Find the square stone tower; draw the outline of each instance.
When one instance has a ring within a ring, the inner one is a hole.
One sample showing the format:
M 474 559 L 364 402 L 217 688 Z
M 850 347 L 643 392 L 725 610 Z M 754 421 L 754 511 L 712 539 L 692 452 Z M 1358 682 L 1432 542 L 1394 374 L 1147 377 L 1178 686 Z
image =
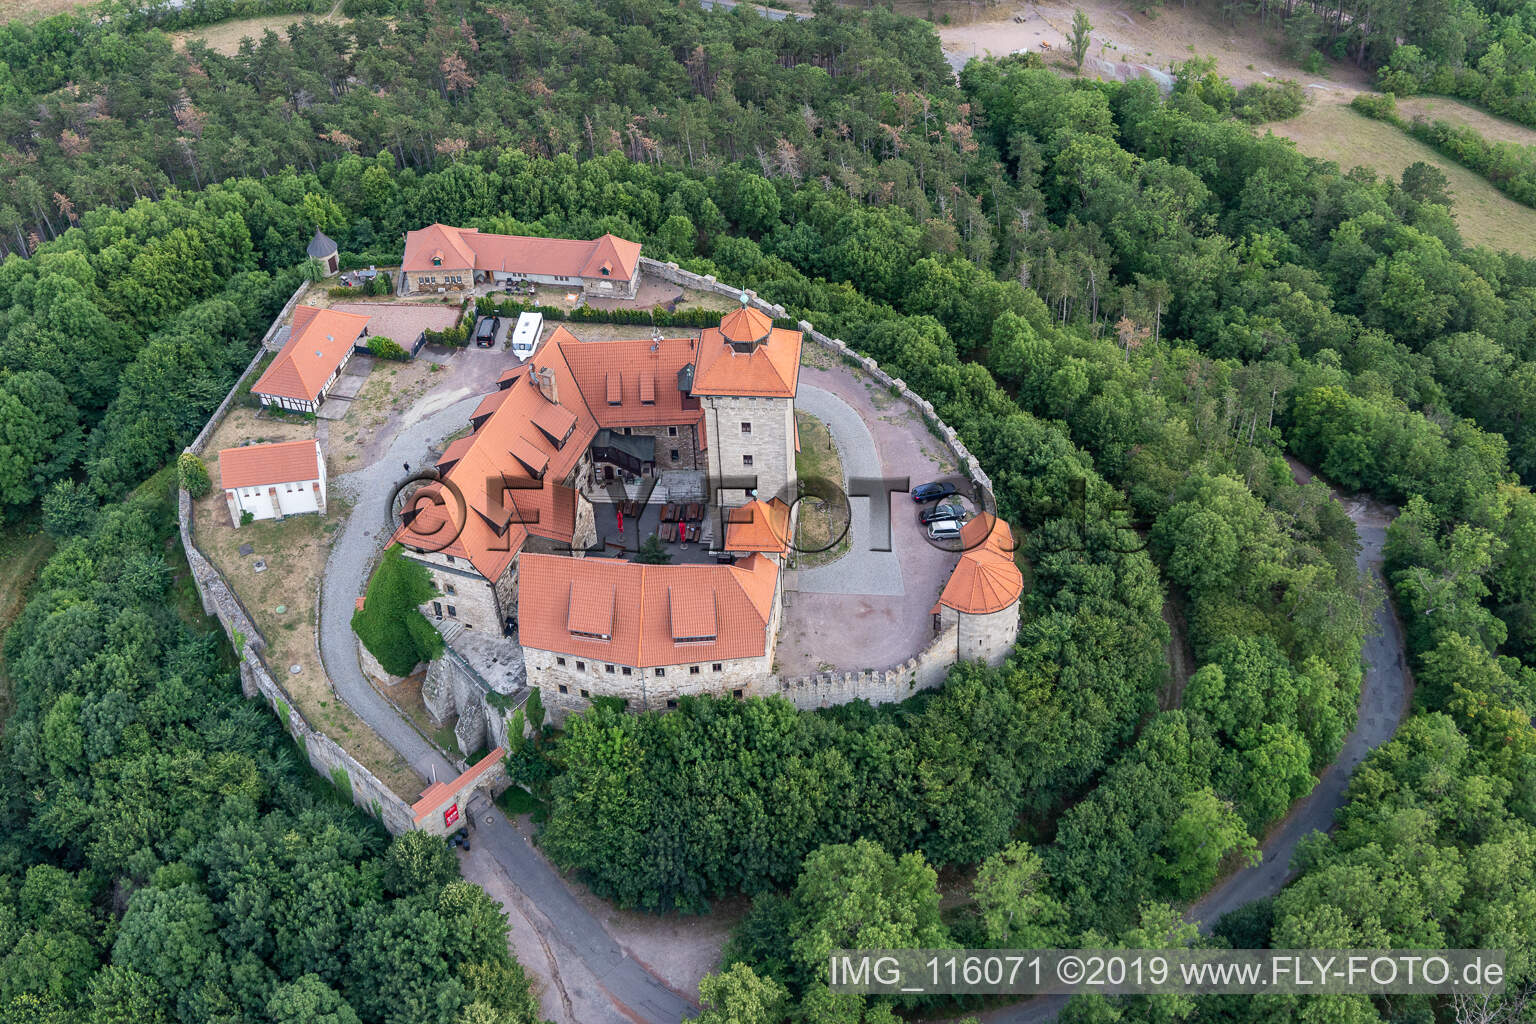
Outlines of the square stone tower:
M 774 327 L 771 318 L 748 305 L 747 295 L 742 297 L 742 307 L 724 316 L 719 327 L 702 332 L 697 358 L 678 383 L 700 402 L 705 414 L 704 428 L 708 449 L 708 470 L 715 499 L 728 506 L 742 505 L 752 497 L 741 484 L 755 477 L 757 497 L 765 501 L 777 497 L 792 505 L 797 497 L 795 404 L 802 337 L 801 331 Z

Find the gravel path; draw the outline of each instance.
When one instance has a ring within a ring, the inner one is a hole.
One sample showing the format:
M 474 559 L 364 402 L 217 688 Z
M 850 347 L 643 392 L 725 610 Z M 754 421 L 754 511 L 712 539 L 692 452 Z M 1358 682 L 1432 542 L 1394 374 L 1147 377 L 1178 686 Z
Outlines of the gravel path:
M 325 572 L 320 620 L 320 648 L 326 671 L 340 697 L 425 778 L 448 779 L 458 774 L 453 765 L 427 741 L 374 689 L 361 670 L 350 620 L 356 597 L 362 593 L 368 564 L 390 527 L 388 499 L 405 475 L 404 464 L 423 466 L 430 446 L 463 426 L 480 399 L 475 394 L 418 418 L 409 414 L 383 456 L 365 468 L 341 476 L 334 481 L 354 502 L 354 508 L 335 538 Z M 543 941 L 577 959 L 596 988 L 579 1015 L 580 1023 L 596 1022 L 673 1024 L 697 1009 L 630 958 L 574 896 L 552 866 L 496 811 L 478 815 L 475 840 L 484 845 L 538 912 L 532 917 Z M 418 404 L 418 409 L 441 404 L 428 399 Z

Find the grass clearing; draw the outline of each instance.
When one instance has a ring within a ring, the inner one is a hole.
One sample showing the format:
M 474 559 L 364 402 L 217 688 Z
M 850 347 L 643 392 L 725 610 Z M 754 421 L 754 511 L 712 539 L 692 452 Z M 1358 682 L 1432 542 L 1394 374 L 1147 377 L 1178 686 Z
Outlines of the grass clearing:
M 1536 129 L 1515 122 L 1454 99 L 1438 96 L 1415 96 L 1397 99 L 1396 103 L 1399 114 L 1408 121 L 1419 116 L 1430 121 L 1442 120 L 1453 124 L 1471 127 L 1490 141 L 1504 141 L 1527 146 L 1536 145 Z
M 795 414 L 800 443 L 796 466 L 802 500 L 797 503 L 798 521 L 796 529 L 797 567 L 803 569 L 825 565 L 843 556 L 849 549 L 849 502 L 843 490 L 843 470 L 839 454 L 825 425 L 819 419 L 797 410 Z
M 327 733 L 404 799 L 413 800 L 425 784 L 418 774 L 336 696 L 319 657 L 316 632 L 318 591 L 334 531 L 329 528 L 347 512 L 332 489 L 329 516 L 297 515 L 278 521 L 258 521 L 237 529 L 231 522 L 223 494 L 216 456 L 207 460 L 213 487 L 209 495 L 194 503 L 194 542 L 226 578 L 267 642 L 263 658 L 274 677 L 291 696 L 298 710 L 316 728 Z M 256 410 L 236 406 L 215 431 L 208 447 L 211 452 L 252 440 L 290 440 L 315 435 L 312 421 L 285 421 L 257 415 Z M 253 565 L 259 557 L 268 567 L 258 574 Z M 246 543 L 254 548 L 250 555 L 240 555 L 239 548 Z
M 324 15 L 299 13 L 232 20 L 169 34 L 174 46 L 183 51 L 191 40 L 200 39 L 213 51 L 226 55 L 238 54 L 242 40 L 249 38 L 258 44 L 268 30 L 273 31 L 286 41 L 288 27 L 310 18 L 324 22 L 346 23 L 352 20 L 341 14 L 339 4 Z M 47 2 L 47 0 L 32 0 L 32 2 Z
M 13 20 L 24 22 L 32 22 L 94 4 L 97 0 L 7 0 L 3 14 L 6 21 Z
M 1439 168 L 1447 176 L 1454 199 L 1453 213 L 1465 242 L 1536 257 L 1536 210 L 1512 200 L 1483 178 L 1444 157 L 1390 124 L 1368 118 L 1341 104 L 1322 102 L 1292 120 L 1262 125 L 1259 129 L 1292 139 L 1302 153 L 1337 163 L 1344 170 L 1361 165 L 1397 179 L 1407 166 L 1419 160 Z

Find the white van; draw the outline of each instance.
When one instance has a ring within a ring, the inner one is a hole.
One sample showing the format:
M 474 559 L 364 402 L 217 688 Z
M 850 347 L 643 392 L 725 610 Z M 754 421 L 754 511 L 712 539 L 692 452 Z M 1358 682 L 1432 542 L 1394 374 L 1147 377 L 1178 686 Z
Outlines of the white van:
M 536 312 L 525 312 L 520 314 L 512 335 L 511 348 L 515 355 L 522 359 L 528 358 L 537 346 L 542 330 L 544 314 Z
M 962 523 L 954 520 L 941 520 L 932 522 L 928 526 L 928 537 L 932 540 L 952 540 L 959 539 L 962 535 Z

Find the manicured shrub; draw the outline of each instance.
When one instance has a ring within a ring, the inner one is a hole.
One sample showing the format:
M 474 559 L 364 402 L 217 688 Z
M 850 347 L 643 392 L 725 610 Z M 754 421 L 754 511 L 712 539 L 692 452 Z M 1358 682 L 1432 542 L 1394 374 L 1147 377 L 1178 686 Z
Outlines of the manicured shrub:
M 368 343 L 368 348 L 371 354 L 382 359 L 397 361 L 405 361 L 409 359 L 409 353 L 392 339 L 381 335 L 370 336 Z
M 178 479 L 181 487 L 189 492 L 193 498 L 201 498 L 211 491 L 211 479 L 204 463 L 199 457 L 191 452 L 183 452 L 179 457 L 177 463 Z
M 400 545 L 392 545 L 385 553 L 368 586 L 363 607 L 353 614 L 352 627 L 368 650 L 386 671 L 394 675 L 408 675 L 418 663 L 440 657 L 444 648 L 443 639 L 417 607 L 437 595 L 427 570 L 419 564 L 403 557 Z

